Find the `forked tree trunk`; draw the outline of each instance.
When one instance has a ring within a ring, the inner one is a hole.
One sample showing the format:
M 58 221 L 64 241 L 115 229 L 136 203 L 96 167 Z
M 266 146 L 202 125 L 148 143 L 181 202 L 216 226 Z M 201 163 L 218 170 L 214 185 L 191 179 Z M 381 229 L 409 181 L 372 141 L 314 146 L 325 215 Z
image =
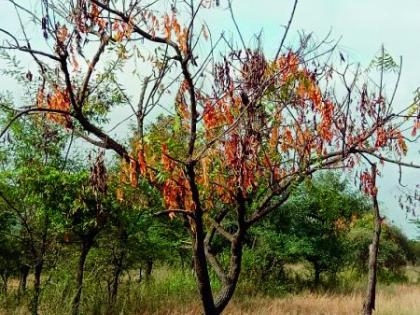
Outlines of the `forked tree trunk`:
M 216 298 L 215 304 L 217 313 L 221 314 L 233 296 L 238 282 L 241 269 L 242 257 L 242 251 L 243 241 L 242 236 L 238 236 L 240 237 L 235 238 L 231 245 L 231 257 L 229 266 L 229 270 L 226 281 L 223 285 L 221 290 Z
M 372 166 L 372 185 L 375 190 L 372 196 L 373 203 L 374 225 L 374 231 L 373 235 L 372 242 L 369 247 L 368 277 L 368 285 L 362 312 L 363 315 L 372 315 L 373 311 L 375 308 L 376 291 L 377 277 L 377 260 L 379 245 L 381 230 L 381 222 L 382 220 L 380 216 L 379 205 L 378 205 L 376 189 L 376 166 L 374 163 Z
M 84 272 L 84 268 L 86 259 L 92 245 L 93 237 L 82 239 L 81 243 L 79 260 L 76 278 L 76 292 L 72 302 L 72 315 L 79 315 L 80 309 L 80 304 L 83 284 Z
M 34 273 L 34 294 L 32 299 L 31 308 L 31 314 L 34 315 L 38 315 L 39 303 L 40 294 L 41 288 L 41 277 L 43 266 L 43 260 L 36 262 Z
M 235 290 L 238 282 L 241 269 L 242 259 L 243 243 L 247 228 L 245 222 L 246 204 L 244 196 L 242 191 L 238 191 L 236 197 L 237 205 L 238 203 L 237 218 L 238 228 L 236 232 L 232 237 L 230 241 L 231 245 L 230 250 L 231 255 L 230 260 L 228 273 L 226 279 L 227 280 L 218 296 L 216 300 L 216 309 L 219 314 L 222 313 L 225 308 L 233 296 Z
M 215 300 L 216 313 L 221 314 L 224 310 L 233 296 L 238 282 L 241 269 L 243 244 L 246 231 L 245 216 L 244 218 L 245 210 L 245 201 L 241 191 L 238 191 L 237 197 L 238 207 L 237 213 L 238 217 L 238 228 L 235 234 L 231 234 L 220 226 L 219 227 L 219 232 L 225 235 L 225 236 L 230 242 L 230 259 L 228 269 L 226 272 L 215 256 L 211 252 L 210 242 L 213 237 L 215 230 L 209 232 L 205 241 L 206 247 L 206 254 L 208 259 L 222 282 L 222 287 Z M 215 219 L 215 223 L 219 224 L 227 212 L 223 212 Z
M 242 254 L 242 241 L 236 238 L 232 241 L 231 248 L 231 256 L 227 274 L 224 270 L 222 266 L 216 261 L 216 257 L 207 250 L 208 258 L 212 264 L 222 283 L 222 287 L 218 293 L 215 299 L 215 308 L 216 314 L 221 314 L 224 310 L 233 296 L 238 282 L 241 270 Z M 219 266 L 215 266 L 216 263 Z

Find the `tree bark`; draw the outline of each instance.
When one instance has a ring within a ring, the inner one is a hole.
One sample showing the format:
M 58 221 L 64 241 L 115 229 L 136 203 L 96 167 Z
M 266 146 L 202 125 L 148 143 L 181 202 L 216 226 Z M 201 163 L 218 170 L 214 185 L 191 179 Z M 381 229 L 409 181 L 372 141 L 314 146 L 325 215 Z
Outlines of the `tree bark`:
M 319 265 L 316 261 L 313 262 L 314 270 L 314 287 L 317 288 L 319 287 L 320 283 L 320 279 L 321 269 Z
M 151 278 L 151 276 L 153 268 L 153 259 L 149 258 L 146 260 L 145 277 L 146 281 L 149 281 Z
M 72 315 L 79 315 L 80 309 L 80 303 L 82 291 L 84 272 L 84 268 L 86 259 L 92 245 L 92 238 L 85 238 L 87 239 L 82 239 L 81 244 L 80 253 L 77 272 L 76 279 L 76 293 L 73 299 L 72 304 Z
M 194 267 L 197 278 L 197 284 L 205 315 L 218 315 L 215 306 L 212 291 L 209 275 L 208 266 L 205 253 L 205 237 L 203 221 L 203 215 L 198 188 L 195 181 L 195 176 L 194 165 L 191 161 L 186 168 L 186 173 L 190 187 L 193 201 L 195 205 L 194 220 L 195 226 L 192 227 L 193 231 L 192 244 L 194 263 Z
M 185 264 L 183 255 L 181 250 L 179 250 L 180 263 L 183 276 L 185 273 Z
M 19 284 L 19 294 L 23 294 L 26 290 L 27 284 L 27 278 L 29 274 L 30 268 L 28 265 L 23 265 L 20 267 Z
M 235 234 L 231 236 L 227 236 L 230 240 L 230 259 L 228 273 L 225 273 L 222 266 L 217 261 L 217 259 L 212 259 L 209 250 L 206 251 L 209 256 L 209 261 L 215 265 L 218 274 L 220 274 L 223 286 L 216 298 L 215 303 L 216 313 L 221 314 L 233 296 L 238 282 L 241 269 L 243 244 L 246 231 L 245 217 L 246 207 L 242 191 L 238 191 L 236 198 L 238 203 L 237 214 L 237 218 L 238 228 Z M 223 219 L 223 214 L 222 216 L 217 219 Z M 221 220 L 215 220 L 218 222 Z
M 32 299 L 31 308 L 31 314 L 34 315 L 38 315 L 39 301 L 40 294 L 41 288 L 41 276 L 43 268 L 43 260 L 41 260 L 36 263 L 34 273 L 34 294 Z
M 4 294 L 6 294 L 8 290 L 8 283 L 9 273 L 7 269 L 1 272 L 1 276 L 3 283 L 1 290 Z
M 142 280 L 142 267 L 139 268 L 138 279 L 139 284 Z
M 35 258 L 36 264 L 35 262 L 34 279 L 34 294 L 31 305 L 31 309 L 32 315 L 36 315 L 38 314 L 40 294 L 41 292 L 41 276 L 43 269 L 44 261 L 44 257 L 46 252 L 47 246 L 47 241 L 50 221 L 48 216 L 46 214 L 44 217 L 44 225 L 41 239 L 42 241 L 41 248 L 38 254 L 36 250 L 34 244 L 32 244 L 32 253 Z
M 111 286 L 111 288 L 109 296 L 109 308 L 108 306 L 109 312 L 107 313 L 111 314 L 115 304 L 117 298 L 119 285 L 120 277 L 120 276 L 122 272 L 122 268 L 121 266 L 117 266 L 116 271 L 115 269 L 114 275 Z
M 120 234 L 120 247 L 119 252 L 117 257 L 115 257 L 114 264 L 114 273 L 112 281 L 111 288 L 109 296 L 109 305 L 108 310 L 111 315 L 117 298 L 120 279 L 120 277 L 123 271 L 124 261 L 126 254 L 126 248 L 127 240 L 128 236 L 125 230 L 122 230 Z
M 376 291 L 377 275 L 377 260 L 379 245 L 381 230 L 381 220 L 377 197 L 376 186 L 376 164 L 372 164 L 372 186 L 374 190 L 372 194 L 373 205 L 374 223 L 374 231 L 373 235 L 372 242 L 369 247 L 368 277 L 368 285 L 362 312 L 363 315 L 372 315 L 373 311 L 375 308 Z
M 220 314 L 216 310 L 212 292 L 208 270 L 207 260 L 205 254 L 204 237 L 202 217 L 201 214 L 197 216 L 195 221 L 196 225 L 193 241 L 193 247 L 194 267 L 196 274 L 198 287 L 205 315 L 215 315 Z
M 231 257 L 229 267 L 229 272 L 226 278 L 227 281 L 224 284 L 221 290 L 218 294 L 216 298 L 215 304 L 216 308 L 218 314 L 222 313 L 225 308 L 231 299 L 233 295 L 236 288 L 238 282 L 241 269 L 242 257 L 243 238 L 241 234 L 235 238 L 231 245 Z

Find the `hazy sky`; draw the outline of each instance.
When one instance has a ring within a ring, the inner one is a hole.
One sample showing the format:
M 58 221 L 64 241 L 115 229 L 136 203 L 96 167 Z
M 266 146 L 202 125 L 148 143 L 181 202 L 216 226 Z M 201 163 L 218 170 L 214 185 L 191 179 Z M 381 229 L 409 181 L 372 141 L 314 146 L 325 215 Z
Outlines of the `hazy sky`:
M 380 50 L 383 43 L 387 51 L 397 59 L 403 56 L 403 69 L 399 87 L 394 104 L 398 109 L 413 101 L 413 93 L 420 85 L 420 1 L 416 0 L 395 1 L 387 0 L 300 0 L 289 32 L 291 41 L 295 38 L 298 31 L 313 32 L 317 39 L 322 39 L 332 29 L 332 39 L 338 39 L 342 37 L 339 48 L 347 58 L 353 62 L 359 62 L 366 67 L 372 59 Z M 290 15 L 293 4 L 293 0 L 235 0 L 233 4 L 235 15 L 246 41 L 249 41 L 254 33 L 262 29 L 266 51 L 274 54 Z M 397 200 L 399 194 L 398 171 L 397 167 L 387 166 L 382 171 L 382 177 L 379 181 L 379 198 L 382 203 L 384 212 L 391 221 L 398 226 L 402 227 L 409 237 L 420 236 L 414 225 L 407 223 L 413 216 L 407 216 L 405 212 L 399 208 Z M 234 32 L 234 27 L 227 10 L 221 10 L 207 15 L 206 19 L 214 33 L 223 29 Z M 420 184 L 420 170 L 404 169 L 403 183 L 413 187 Z M 407 160 L 420 163 L 420 143 L 410 145 Z M 416 209 L 419 215 L 420 209 Z
M 420 1 L 416 0 L 395 1 L 388 0 L 300 0 L 289 32 L 291 41 L 298 31 L 313 32 L 316 37 L 321 39 L 332 29 L 332 39 L 342 37 L 339 48 L 348 59 L 354 62 L 359 62 L 366 67 L 372 59 L 379 51 L 382 44 L 397 60 L 401 54 L 403 58 L 403 68 L 399 88 L 396 96 L 395 107 L 403 107 L 413 101 L 413 93 L 420 85 Z M 234 0 L 233 5 L 237 21 L 244 35 L 246 41 L 250 39 L 252 34 L 263 28 L 265 48 L 274 54 L 285 25 L 288 21 L 293 4 L 292 0 Z M 399 193 L 398 180 L 398 171 L 396 167 L 387 166 L 382 172 L 382 177 L 379 181 L 380 188 L 379 197 L 388 218 L 403 229 L 410 237 L 416 237 L 420 232 L 416 230 L 415 226 L 407 223 L 412 217 L 405 214 L 398 206 L 397 197 Z M 233 31 L 233 25 L 226 10 L 223 15 L 219 14 L 208 15 L 207 21 L 213 30 L 226 29 Z M 404 169 L 403 183 L 413 187 L 420 183 L 420 170 Z M 420 144 L 409 145 L 409 153 L 407 160 L 420 163 Z
M 403 59 L 403 69 L 399 89 L 396 96 L 395 107 L 404 107 L 412 101 L 415 89 L 420 86 L 420 0 L 397 1 L 393 0 L 300 0 L 296 12 L 289 34 L 289 40 L 293 41 L 297 35 L 297 31 L 313 32 L 316 38 L 321 39 L 332 29 L 332 40 L 342 37 L 339 48 L 348 59 L 354 62 L 359 62 L 364 66 L 368 66 L 369 62 L 379 51 L 382 43 L 391 54 L 397 58 L 401 55 Z M 288 20 L 293 4 L 293 0 L 233 0 L 233 6 L 237 20 L 247 43 L 251 40 L 253 34 L 263 29 L 264 48 L 269 56 L 273 56 Z M 379 183 L 381 187 L 379 194 L 387 215 L 396 225 L 401 226 L 410 237 L 416 237 L 416 230 L 414 226 L 406 223 L 413 217 L 406 218 L 405 212 L 399 209 L 396 197 L 398 190 L 398 170 L 394 167 L 386 167 L 382 172 L 382 177 Z M 203 17 L 214 34 L 220 33 L 223 29 L 229 33 L 234 33 L 234 27 L 227 9 L 225 9 L 227 0 L 220 0 L 222 6 L 214 10 L 208 10 Z M 8 5 L 6 0 L 0 0 L 0 28 L 8 25 L 12 27 L 18 25 L 12 8 Z M 420 170 L 405 169 L 403 183 L 413 186 L 420 183 Z M 408 146 L 410 151 L 408 160 L 420 163 L 420 143 Z M 16 2 L 36 7 L 40 1 L 21 0 Z M 5 87 L 12 88 L 12 83 L 6 83 Z

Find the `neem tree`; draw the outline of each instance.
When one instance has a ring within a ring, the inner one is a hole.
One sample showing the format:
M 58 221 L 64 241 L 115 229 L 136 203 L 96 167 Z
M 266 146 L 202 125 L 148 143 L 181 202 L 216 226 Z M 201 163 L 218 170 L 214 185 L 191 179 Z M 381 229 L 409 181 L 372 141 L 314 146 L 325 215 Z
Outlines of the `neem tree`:
M 416 166 L 400 161 L 407 151 L 404 131 L 408 124 L 414 135 L 420 125 L 418 104 L 395 112 L 391 106 L 395 90 L 387 99 L 382 78 L 371 90 L 369 82 L 356 67 L 334 68 L 329 61 L 335 53 L 334 46 L 320 52 L 323 45 L 312 44 L 310 37 L 303 37 L 297 49 L 284 49 L 285 34 L 274 57 L 267 57 L 260 48 L 248 47 L 238 29 L 241 48 L 237 47 L 223 35 L 213 38 L 205 25 L 198 23 L 200 14 L 212 9 L 214 1 L 110 1 L 84 0 L 60 2 L 43 0 L 41 12 L 33 12 L 10 0 L 20 16 L 30 15 L 48 45 L 32 46 L 24 27 L 18 35 L 2 28 L 3 39 L 2 48 L 30 54 L 39 68 L 38 73 L 28 72 L 27 79 L 39 84 L 30 106 L 18 112 L 6 128 L 22 115 L 38 113 L 97 146 L 112 150 L 121 157 L 127 171 L 127 179 L 122 173 L 122 179 L 137 187 L 139 178 L 147 181 L 161 192 L 166 208 L 159 213 L 183 217 L 190 229 L 197 284 L 205 314 L 221 314 L 231 298 L 239 279 L 244 238 L 249 228 L 284 204 L 296 184 L 320 170 L 335 168 L 368 168 L 359 176 L 363 189 L 376 200 L 376 161 L 395 163 L 401 166 Z M 104 119 L 113 107 L 113 99 L 107 103 L 100 98 L 111 86 L 127 106 L 131 108 L 137 120 L 137 128 L 130 138 L 130 145 L 125 145 L 105 131 Z M 151 138 L 144 129 L 145 119 L 158 106 L 175 113 L 168 121 L 167 132 Z M 143 73 L 136 106 L 117 75 L 125 69 L 123 65 Z M 223 264 L 211 248 L 216 233 L 230 243 L 230 260 Z M 209 276 L 210 265 L 222 283 L 220 292 L 214 296 Z M 384 51 L 376 62 L 382 73 L 394 63 Z M 209 48 L 209 54 L 199 55 L 198 47 Z M 177 91 L 173 100 L 165 91 Z M 135 63 L 136 55 L 144 59 L 141 64 Z M 221 51 L 226 51 L 222 58 L 215 58 Z M 228 220 L 231 228 L 225 228 Z

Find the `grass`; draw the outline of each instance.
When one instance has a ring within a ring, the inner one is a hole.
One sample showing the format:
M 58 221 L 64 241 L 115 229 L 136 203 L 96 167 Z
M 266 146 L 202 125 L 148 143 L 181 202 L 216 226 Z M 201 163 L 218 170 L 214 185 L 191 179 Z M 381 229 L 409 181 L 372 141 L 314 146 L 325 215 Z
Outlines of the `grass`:
M 330 315 L 360 314 L 365 283 L 355 283 L 352 290 L 337 290 L 315 293 L 307 290 L 297 293 L 288 293 L 280 292 L 276 295 L 266 295 L 256 292 L 255 284 L 248 280 L 242 280 L 240 284 L 234 298 L 228 306 L 224 314 L 233 315 L 259 314 L 276 315 Z M 135 281 L 135 274 L 126 275 L 120 289 L 117 307 L 119 315 L 129 314 L 138 315 L 190 315 L 201 314 L 201 306 L 196 290 L 194 278 L 190 272 L 183 272 L 164 267 L 155 270 L 152 281 L 139 283 Z M 420 314 L 420 267 L 408 267 L 406 272 L 409 282 L 402 284 L 380 285 L 378 290 L 376 315 L 411 315 Z M 53 277 L 43 291 L 40 310 L 42 315 L 69 314 L 71 300 L 74 291 L 71 275 Z M 105 314 L 106 305 L 106 284 L 96 281 L 97 275 L 87 273 L 82 303 L 83 315 Z M 29 295 L 18 300 L 13 292 L 7 296 L 0 296 L 0 315 L 24 315 L 29 314 L 27 307 L 29 300 Z M 15 286 L 14 282 L 11 287 Z
M 225 314 L 236 315 L 255 314 L 278 315 L 298 315 L 302 314 L 321 315 L 352 315 L 360 313 L 362 302 L 362 296 L 361 292 L 341 295 L 328 293 L 324 294 L 318 294 L 306 292 L 297 295 L 293 295 L 282 298 L 255 298 L 249 301 L 234 300 L 232 304 L 228 307 Z M 377 300 L 377 306 L 375 315 L 409 315 L 420 314 L 420 286 L 402 285 L 391 285 L 393 286 L 381 288 L 378 293 Z

